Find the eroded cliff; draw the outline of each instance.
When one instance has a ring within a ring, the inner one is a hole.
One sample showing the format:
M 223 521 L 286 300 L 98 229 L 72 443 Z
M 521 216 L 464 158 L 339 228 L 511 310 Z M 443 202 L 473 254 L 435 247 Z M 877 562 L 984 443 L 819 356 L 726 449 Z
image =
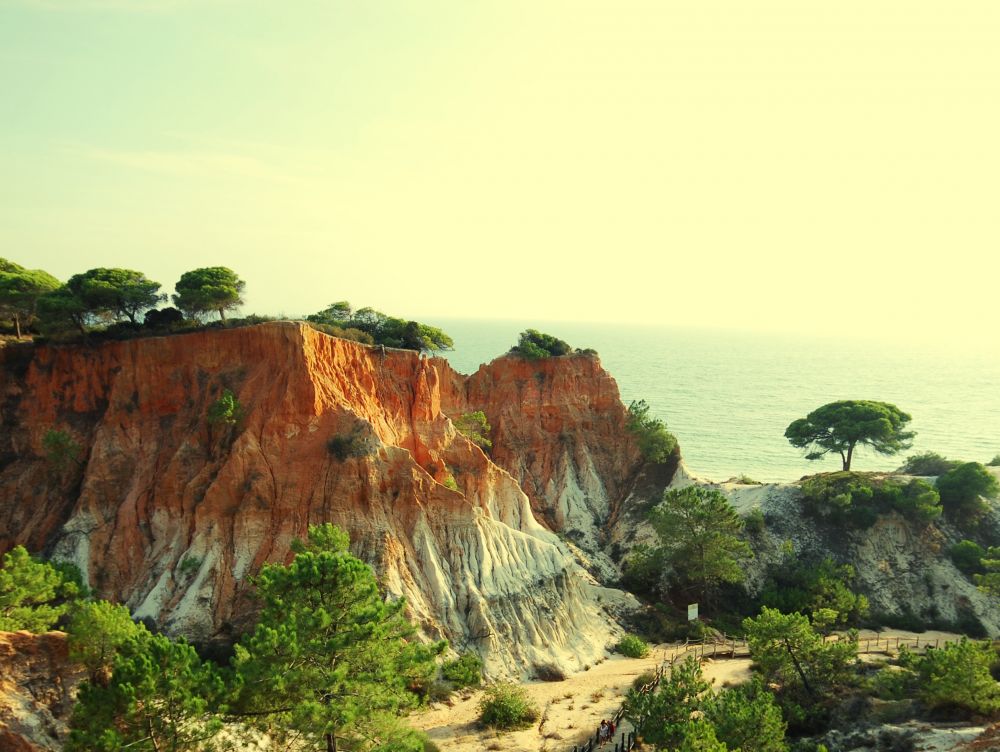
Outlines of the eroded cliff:
M 170 631 L 215 640 L 237 634 L 253 612 L 246 581 L 264 562 L 287 560 L 290 542 L 312 523 L 331 521 L 350 531 L 353 551 L 372 563 L 391 594 L 407 597 L 412 615 L 427 633 L 485 653 L 492 670 L 522 674 L 543 661 L 577 669 L 601 654 L 616 628 L 596 603 L 594 586 L 550 529 L 573 531 L 596 544 L 595 525 L 620 497 L 639 456 L 623 429 L 625 414 L 614 383 L 591 355 L 564 357 L 539 365 L 501 358 L 472 377 L 461 377 L 443 361 L 397 350 L 385 352 L 326 336 L 306 326 L 287 323 L 83 347 L 5 348 L 0 376 L 4 430 L 0 442 L 0 551 L 17 543 L 75 561 L 100 595 L 125 601 L 137 616 L 149 616 Z M 448 415 L 483 408 L 495 425 L 493 459 L 455 431 Z M 226 389 L 234 394 L 243 411 L 236 422 L 209 420 L 210 409 Z

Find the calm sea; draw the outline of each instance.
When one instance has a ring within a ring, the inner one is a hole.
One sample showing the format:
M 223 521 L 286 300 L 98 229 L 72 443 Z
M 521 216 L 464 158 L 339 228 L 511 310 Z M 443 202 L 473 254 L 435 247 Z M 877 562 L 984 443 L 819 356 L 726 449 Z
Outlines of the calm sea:
M 469 373 L 510 349 L 521 330 L 533 326 L 563 339 L 575 347 L 597 349 L 604 366 L 617 381 L 624 402 L 643 398 L 678 438 L 688 467 L 697 475 L 720 481 L 743 473 L 760 481 L 788 481 L 816 471 L 840 469 L 839 458 L 810 462 L 782 436 L 789 423 L 821 405 L 839 399 L 871 399 L 892 402 L 913 416 L 911 427 L 918 433 L 913 447 L 906 455 L 931 449 L 950 458 L 986 462 L 1000 451 L 1000 349 L 972 353 L 931 343 L 921 347 L 890 342 L 814 339 L 806 336 L 574 323 L 439 320 L 434 323 L 454 337 L 456 348 L 445 355 L 459 372 Z M 855 456 L 854 469 L 886 470 L 898 467 L 903 457 L 886 458 L 863 450 Z

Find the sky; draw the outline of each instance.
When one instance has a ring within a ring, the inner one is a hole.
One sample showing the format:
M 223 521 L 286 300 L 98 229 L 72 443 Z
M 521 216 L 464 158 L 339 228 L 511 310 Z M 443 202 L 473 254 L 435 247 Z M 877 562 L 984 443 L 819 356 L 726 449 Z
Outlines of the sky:
M 230 266 L 247 282 L 245 312 L 302 315 L 343 299 L 410 319 L 483 318 L 598 321 L 920 338 L 996 339 L 1000 232 L 1000 3 L 990 0 L 956 3 L 915 0 L 737 0 L 420 2 L 303 0 L 0 0 L 0 256 L 63 278 L 96 266 L 138 268 L 170 290 L 182 272 L 201 266 Z

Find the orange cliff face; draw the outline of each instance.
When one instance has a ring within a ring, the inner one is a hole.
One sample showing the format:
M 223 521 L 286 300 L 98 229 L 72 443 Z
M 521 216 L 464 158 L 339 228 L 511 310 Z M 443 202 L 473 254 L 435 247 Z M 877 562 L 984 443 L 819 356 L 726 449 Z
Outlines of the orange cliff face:
M 565 535 L 587 553 L 593 566 L 607 579 L 619 574 L 603 550 L 607 542 L 605 528 L 610 517 L 615 517 L 643 463 L 637 446 L 625 429 L 627 414 L 614 379 L 603 369 L 596 355 L 583 353 L 533 361 L 513 356 L 500 357 L 468 377 L 453 374 L 443 389 L 443 408 L 450 416 L 482 409 L 491 425 L 492 460 L 510 473 L 528 495 L 534 514 L 551 529 Z
M 150 617 L 167 630 L 200 639 L 224 639 L 239 633 L 250 620 L 254 604 L 246 581 L 264 562 L 289 560 L 291 540 L 305 536 L 308 524 L 332 521 L 350 531 L 353 551 L 372 563 L 389 592 L 407 598 L 412 617 L 431 635 L 447 637 L 456 649 L 479 649 L 494 672 L 523 673 L 536 663 L 554 662 L 571 671 L 597 658 L 615 630 L 567 549 L 535 516 L 555 529 L 584 529 L 576 519 L 586 510 L 600 516 L 619 498 L 639 456 L 621 429 L 625 414 L 613 382 L 594 358 L 580 356 L 536 364 L 502 358 L 471 377 L 458 376 L 446 363 L 403 351 L 369 348 L 318 333 L 305 325 L 286 323 L 81 347 L 43 346 L 0 350 L 3 430 L 0 440 L 0 552 L 18 543 L 76 562 L 99 595 L 124 601 L 137 617 Z M 467 406 L 486 410 L 495 427 L 494 461 L 455 430 L 447 416 Z M 244 415 L 234 424 L 209 421 L 210 408 L 227 388 L 237 397 Z M 69 449 L 52 452 L 52 437 L 69 438 Z M 443 485 L 452 476 L 459 490 Z

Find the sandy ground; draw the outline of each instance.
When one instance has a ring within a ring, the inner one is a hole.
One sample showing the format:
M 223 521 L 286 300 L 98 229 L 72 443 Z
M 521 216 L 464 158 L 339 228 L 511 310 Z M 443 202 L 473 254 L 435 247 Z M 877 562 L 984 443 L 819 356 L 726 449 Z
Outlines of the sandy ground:
M 660 663 L 676 654 L 678 647 L 660 646 L 653 649 L 646 659 L 633 659 L 614 654 L 589 670 L 575 674 L 560 682 L 530 682 L 523 685 L 541 712 L 540 720 L 529 729 L 501 734 L 478 728 L 476 721 L 481 691 L 468 691 L 457 694 L 448 703 L 432 705 L 429 709 L 409 718 L 413 726 L 424 731 L 444 752 L 480 752 L 493 749 L 508 752 L 567 752 L 593 734 L 602 718 L 609 718 L 616 712 L 636 677 L 645 672 L 652 672 Z M 750 678 L 750 659 L 713 659 L 707 658 L 702 663 L 703 675 L 718 689 L 742 683 Z M 920 638 L 921 643 L 938 639 L 942 641 L 959 639 L 958 635 L 942 632 L 915 633 L 897 630 L 875 632 L 864 630 L 859 635 L 861 641 L 891 638 Z
M 610 718 L 617 711 L 633 682 L 641 673 L 654 671 L 663 660 L 675 652 L 674 648 L 657 647 L 645 659 L 631 659 L 615 654 L 587 671 L 575 674 L 560 682 L 531 682 L 523 685 L 542 713 L 539 721 L 526 730 L 501 734 L 477 728 L 478 702 L 483 692 L 477 691 L 456 695 L 450 704 L 435 704 L 428 710 L 410 717 L 412 725 L 424 731 L 446 752 L 481 752 L 485 749 L 502 749 L 506 752 L 538 752 L 545 750 L 567 752 L 594 733 L 602 718 Z M 703 672 L 716 688 L 736 684 L 749 679 L 749 659 L 704 661 Z

